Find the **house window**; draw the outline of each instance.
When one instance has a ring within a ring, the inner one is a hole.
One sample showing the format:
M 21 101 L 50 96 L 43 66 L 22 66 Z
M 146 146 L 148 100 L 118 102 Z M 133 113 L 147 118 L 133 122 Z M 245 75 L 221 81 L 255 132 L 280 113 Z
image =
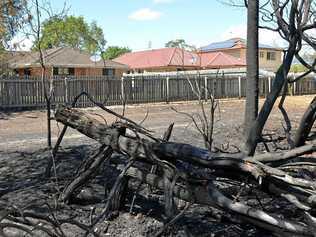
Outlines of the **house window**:
M 75 75 L 75 71 L 74 68 L 68 68 L 69 72 L 69 75 Z
M 61 68 L 54 67 L 53 70 L 53 75 L 74 75 L 74 68 L 65 68 L 59 67 Z
M 31 75 L 31 71 L 30 68 L 25 68 L 23 73 L 24 73 L 25 76 L 30 76 Z
M 109 68 L 103 68 L 103 75 L 106 76 L 114 76 L 115 74 L 115 69 Z
M 58 75 L 69 75 L 69 69 L 67 68 L 58 68 Z
M 259 51 L 261 52 L 258 54 L 260 54 L 260 58 L 264 58 L 265 54 L 263 51 Z
M 267 60 L 273 61 L 276 60 L 276 53 L 274 52 L 267 52 Z

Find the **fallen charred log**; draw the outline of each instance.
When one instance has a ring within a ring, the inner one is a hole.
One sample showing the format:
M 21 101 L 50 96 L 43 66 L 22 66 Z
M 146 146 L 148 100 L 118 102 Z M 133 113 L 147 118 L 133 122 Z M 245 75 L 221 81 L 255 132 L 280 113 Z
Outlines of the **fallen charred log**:
M 78 110 L 60 105 L 57 109 L 55 116 L 57 121 L 75 129 L 100 143 L 106 151 L 112 150 L 125 156 L 128 162 L 119 177 L 130 177 L 157 188 L 165 191 L 166 203 L 172 203 L 173 195 L 183 200 L 199 204 L 212 206 L 237 215 L 243 220 L 270 231 L 284 234 L 285 233 L 307 236 L 313 236 L 311 231 L 314 227 L 313 218 L 296 222 L 275 216 L 264 211 L 254 208 L 225 196 L 214 184 L 215 178 L 222 177 L 242 180 L 246 178 L 256 183 L 263 192 L 284 198 L 292 205 L 303 213 L 312 213 L 316 205 L 316 184 L 311 181 L 291 176 L 282 170 L 268 165 L 274 155 L 279 160 L 289 160 L 303 154 L 309 153 L 315 150 L 314 144 L 281 153 L 259 155 L 254 157 L 246 157 L 241 153 L 229 154 L 231 153 L 212 152 L 186 144 L 173 143 L 149 136 L 147 130 L 129 121 L 115 123 L 111 125 L 106 125 Z M 65 189 L 59 200 L 66 202 L 79 186 L 81 186 L 90 179 L 100 163 L 91 162 L 91 166 L 85 166 L 82 177 L 79 172 L 73 181 Z M 114 200 L 122 200 L 121 197 L 126 190 L 126 183 L 119 180 L 112 189 L 106 206 L 101 216 L 105 217 L 109 211 L 119 208 L 121 202 L 116 202 L 116 206 L 108 204 Z M 158 167 L 157 175 L 134 165 L 134 161 L 141 163 L 153 165 Z M 195 174 L 205 172 L 208 179 Z M 108 157 L 109 153 L 103 154 L 101 151 L 100 156 Z M 100 217 L 93 222 L 100 221 Z

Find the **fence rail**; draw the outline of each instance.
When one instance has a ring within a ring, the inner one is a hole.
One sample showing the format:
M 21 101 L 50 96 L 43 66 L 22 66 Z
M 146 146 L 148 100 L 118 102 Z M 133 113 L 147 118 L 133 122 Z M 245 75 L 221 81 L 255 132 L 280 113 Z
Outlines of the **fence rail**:
M 79 93 L 84 91 L 90 94 L 96 101 L 104 103 L 106 105 L 116 105 L 124 103 L 130 104 L 160 102 L 185 101 L 194 100 L 198 99 L 198 94 L 203 100 L 213 95 L 217 98 L 225 98 L 244 97 L 246 94 L 246 81 L 245 77 L 237 76 L 225 76 L 221 77 L 207 76 L 195 76 L 190 75 L 178 77 L 154 76 L 129 77 L 125 78 L 101 77 L 87 78 L 89 77 L 62 78 L 58 77 L 53 79 L 53 91 L 52 104 L 55 105 L 59 103 L 71 103 Z M 43 91 L 43 85 L 40 78 L 8 78 L 0 80 L 0 110 L 41 108 L 45 108 L 45 101 Z M 314 78 L 305 78 L 291 85 L 289 89 L 289 94 L 298 95 L 312 94 L 316 93 L 316 82 Z M 260 91 L 260 96 L 265 96 L 269 91 L 273 82 L 273 78 L 261 77 L 259 85 Z M 81 97 L 77 104 L 78 107 L 89 107 L 94 105 L 85 97 Z M 50 80 L 46 80 L 46 87 L 49 88 Z

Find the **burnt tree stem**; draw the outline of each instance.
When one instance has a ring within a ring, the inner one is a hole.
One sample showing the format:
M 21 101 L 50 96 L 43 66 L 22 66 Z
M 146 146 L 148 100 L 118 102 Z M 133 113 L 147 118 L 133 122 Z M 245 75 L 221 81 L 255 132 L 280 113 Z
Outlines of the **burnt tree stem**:
M 169 142 L 152 142 L 146 139 L 140 140 L 124 136 L 121 128 L 117 125 L 108 126 L 101 123 L 97 120 L 80 111 L 63 106 L 59 106 L 55 113 L 56 120 L 64 124 L 77 130 L 91 138 L 96 140 L 102 144 L 112 147 L 113 150 L 137 158 L 146 162 L 152 162 L 147 156 L 147 151 L 150 151 L 161 160 L 165 160 L 173 163 L 178 160 L 203 168 L 208 168 L 222 170 L 229 172 L 238 172 L 239 175 L 251 175 L 258 183 L 267 183 L 267 190 L 270 190 L 269 185 L 273 183 L 279 185 L 283 193 L 290 193 L 296 196 L 300 200 L 312 206 L 316 206 L 316 199 L 311 197 L 316 196 L 316 185 L 312 182 L 303 179 L 295 178 L 278 169 L 270 167 L 249 157 L 240 157 L 240 154 L 217 153 L 213 153 L 203 149 L 186 144 L 182 144 Z M 311 146 L 309 151 L 316 149 L 316 146 Z M 268 161 L 274 155 L 265 157 Z M 298 149 L 302 152 L 302 147 Z M 280 155 L 280 159 L 285 157 Z M 261 160 L 264 160 L 264 154 Z
M 266 122 L 281 91 L 287 79 L 287 76 L 296 51 L 296 48 L 298 41 L 297 37 L 293 37 L 290 43 L 290 46 L 288 50 L 284 59 L 283 63 L 278 70 L 274 79 L 271 92 L 268 94 L 256 120 L 252 123 L 247 137 L 244 149 L 245 154 L 249 156 L 253 156 L 255 152 L 258 142 L 260 142 L 261 138 L 262 131 Z
M 249 130 L 248 124 L 251 124 L 256 118 L 258 114 L 259 94 L 259 87 L 258 83 L 259 79 L 259 70 L 258 47 L 258 29 L 259 7 L 259 1 L 249 1 L 247 8 L 247 49 L 246 56 L 247 64 L 246 97 L 245 120 L 244 122 L 245 126 L 245 134 L 247 134 Z
M 315 96 L 304 114 L 300 122 L 298 130 L 296 132 L 294 140 L 294 146 L 297 147 L 304 145 L 306 141 L 316 119 L 316 98 Z
M 192 190 L 187 190 L 181 185 L 176 184 L 173 191 L 175 196 L 183 200 L 209 206 L 214 206 L 226 211 L 232 212 L 237 215 L 243 220 L 265 229 L 278 233 L 285 234 L 295 234 L 299 236 L 312 236 L 307 226 L 302 225 L 302 224 L 280 219 L 265 212 L 238 202 L 235 202 L 223 195 L 214 185 L 210 184 L 207 186 L 198 185 L 192 186 Z M 127 170 L 126 175 L 139 180 L 145 183 L 162 190 L 164 189 L 164 179 L 154 174 L 144 172 L 136 168 L 132 167 Z
M 50 100 L 48 100 L 46 101 L 47 111 L 47 144 L 49 149 L 51 149 L 52 145 L 51 138 L 52 137 L 51 134 L 51 104 Z
M 83 166 L 78 170 L 76 175 L 74 179 L 68 184 L 61 194 L 59 198 L 59 201 L 66 203 L 69 201 L 75 191 L 79 189 L 81 187 L 89 180 L 96 176 L 99 168 L 103 162 L 111 157 L 113 151 L 112 148 L 104 145 L 99 149 L 98 153 L 93 156 L 87 160 L 85 162 Z
M 150 163 L 160 165 L 165 163 L 176 164 L 176 160 L 187 164 L 182 172 L 184 174 L 191 174 L 195 170 L 209 168 L 216 171 L 225 171 L 220 174 L 216 174 L 220 177 L 229 177 L 233 173 L 237 179 L 242 179 L 246 177 L 251 177 L 253 181 L 257 182 L 263 191 L 278 196 L 283 197 L 297 207 L 305 211 L 316 207 L 316 184 L 307 180 L 293 177 L 281 170 L 266 165 L 249 157 L 242 157 L 241 154 L 215 153 L 186 144 L 182 144 L 163 141 L 152 141 L 149 139 L 125 136 L 125 129 L 128 128 L 128 124 L 116 123 L 110 126 L 103 124 L 97 120 L 78 110 L 69 108 L 64 106 L 59 106 L 56 111 L 55 117 L 57 121 L 65 125 L 73 128 L 104 145 L 120 153 L 125 154 L 129 157 L 134 157 L 139 162 Z M 280 219 L 260 210 L 248 206 L 242 203 L 233 201 L 226 197 L 212 185 L 212 181 L 205 181 L 204 184 L 194 182 L 194 177 L 187 180 L 191 184 L 187 187 L 179 185 L 175 182 L 172 186 L 174 195 L 182 199 L 195 202 L 201 204 L 215 206 L 226 211 L 230 211 L 240 216 L 242 219 L 261 227 L 279 233 L 293 233 L 304 236 L 310 236 L 311 233 L 308 225 L 300 224 L 291 222 L 285 219 Z M 155 179 L 150 181 L 144 174 L 138 172 L 135 178 L 139 179 L 140 181 L 154 186 L 158 186 L 164 190 L 165 184 L 163 177 L 158 177 L 153 174 L 147 174 Z M 129 172 L 133 167 L 127 166 L 123 173 L 128 176 L 134 176 Z M 152 157 L 156 157 L 159 162 L 152 159 Z M 315 149 L 313 145 L 308 151 Z M 272 156 L 267 156 L 268 161 Z M 209 186 L 206 190 L 206 182 Z M 279 159 L 285 158 L 280 155 Z M 165 169 L 164 165 L 159 167 Z

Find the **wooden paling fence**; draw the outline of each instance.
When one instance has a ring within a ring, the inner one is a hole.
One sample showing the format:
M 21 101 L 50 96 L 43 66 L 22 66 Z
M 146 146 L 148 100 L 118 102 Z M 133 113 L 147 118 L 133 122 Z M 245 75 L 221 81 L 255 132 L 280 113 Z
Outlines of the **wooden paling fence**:
M 205 99 L 212 95 L 218 98 L 231 98 L 244 97 L 246 94 L 246 80 L 244 76 L 225 76 L 217 77 L 204 75 L 200 76 L 191 75 L 182 77 L 152 76 L 144 76 L 120 78 L 108 77 L 59 77 L 53 78 L 53 91 L 52 104 L 62 103 L 66 103 L 70 104 L 77 95 L 84 91 L 90 94 L 96 101 L 104 103 L 106 105 L 118 105 L 123 103 L 130 104 L 161 102 L 184 101 L 196 100 L 199 97 Z M 9 78 L 0 79 L 0 110 L 45 108 L 45 101 L 43 93 L 43 85 L 40 78 L 20 78 L 13 77 Z M 299 95 L 312 94 L 316 93 L 316 82 L 314 78 L 306 78 L 291 85 L 289 89 L 289 94 L 294 95 Z M 265 96 L 271 88 L 273 82 L 273 78 L 262 77 L 260 80 L 260 96 Z M 77 104 L 78 107 L 89 107 L 94 105 L 85 97 L 81 97 Z M 46 80 L 47 84 L 46 87 L 49 88 L 51 78 Z

